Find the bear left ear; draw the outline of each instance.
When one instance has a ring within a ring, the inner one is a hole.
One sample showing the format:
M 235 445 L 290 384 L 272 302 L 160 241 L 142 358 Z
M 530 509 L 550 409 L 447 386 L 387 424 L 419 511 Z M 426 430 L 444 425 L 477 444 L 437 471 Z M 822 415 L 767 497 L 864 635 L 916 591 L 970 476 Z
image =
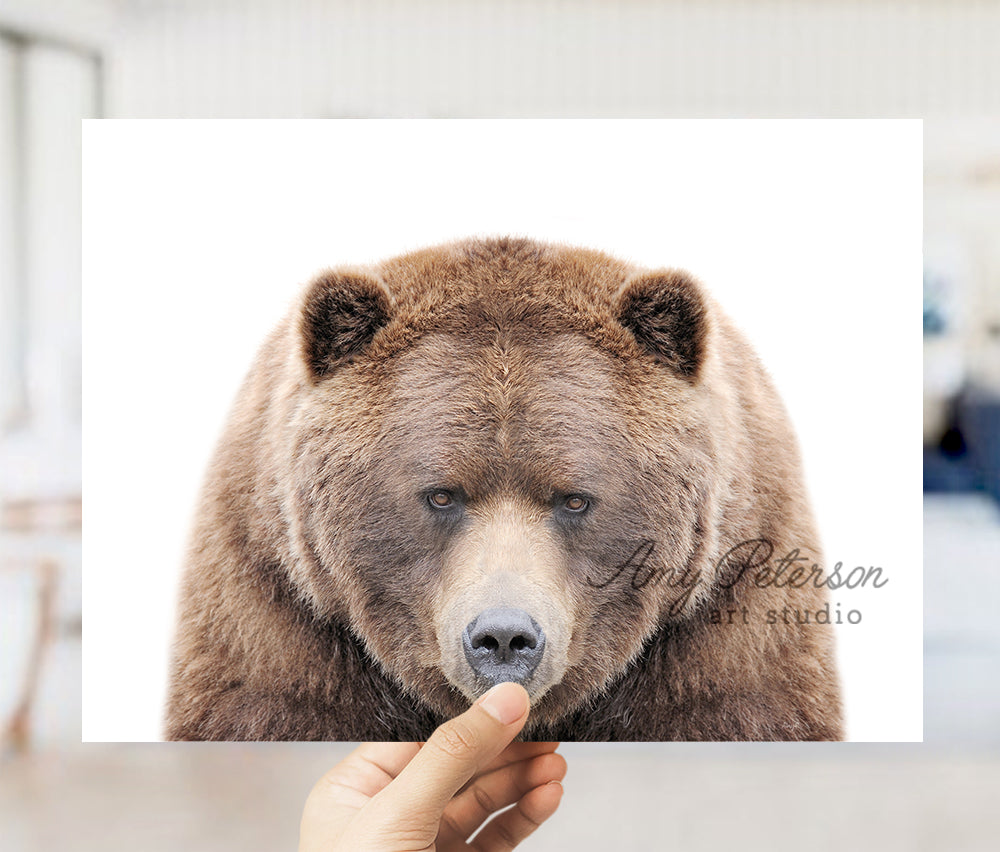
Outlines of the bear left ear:
M 379 330 L 389 322 L 391 307 L 389 293 L 382 280 L 367 271 L 329 272 L 321 274 L 309 285 L 301 312 L 300 325 L 304 358 L 313 376 L 319 380 L 361 352 L 371 341 Z
M 681 270 L 641 273 L 626 281 L 619 292 L 616 311 L 619 322 L 632 333 L 639 345 L 661 362 L 689 380 L 694 381 L 703 360 L 708 327 L 706 306 L 697 283 L 693 277 Z

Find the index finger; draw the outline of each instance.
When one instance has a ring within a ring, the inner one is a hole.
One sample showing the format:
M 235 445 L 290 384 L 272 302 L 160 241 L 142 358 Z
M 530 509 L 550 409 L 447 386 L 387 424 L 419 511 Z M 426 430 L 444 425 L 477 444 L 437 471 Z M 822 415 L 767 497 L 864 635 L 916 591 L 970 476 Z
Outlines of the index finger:
M 513 742 L 508 746 L 492 761 L 478 770 L 474 774 L 458 792 L 460 793 L 477 779 L 496 770 L 512 764 L 527 760 L 531 758 L 556 751 L 561 742 Z
M 428 813 L 440 814 L 454 795 L 477 772 L 491 763 L 519 732 L 527 719 L 529 704 L 527 692 L 518 684 L 505 683 L 496 686 L 484 695 L 465 713 L 441 725 L 391 784 L 383 790 L 375 800 L 394 814 L 399 821 L 418 815 L 426 819 Z

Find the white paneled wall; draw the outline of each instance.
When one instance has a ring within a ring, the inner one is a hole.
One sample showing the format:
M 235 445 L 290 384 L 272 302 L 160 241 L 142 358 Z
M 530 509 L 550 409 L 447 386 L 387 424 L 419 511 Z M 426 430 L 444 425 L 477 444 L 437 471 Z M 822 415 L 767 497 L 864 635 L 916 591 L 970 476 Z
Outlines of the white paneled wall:
M 490 116 L 731 115 L 959 115 L 1000 113 L 1000 4 L 987 0 L 718 0 L 504 0 L 298 0 L 147 0 L 119 5 L 124 14 L 113 40 L 109 101 L 110 114 L 133 117 L 318 117 L 340 115 Z

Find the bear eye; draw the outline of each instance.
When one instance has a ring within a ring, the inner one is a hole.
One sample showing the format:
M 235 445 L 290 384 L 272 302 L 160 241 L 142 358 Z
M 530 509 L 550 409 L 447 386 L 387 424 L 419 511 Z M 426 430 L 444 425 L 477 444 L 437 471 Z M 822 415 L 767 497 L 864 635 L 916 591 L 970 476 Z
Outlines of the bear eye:
M 447 509 L 454 505 L 454 496 L 449 492 L 445 490 L 435 490 L 428 494 L 427 499 L 430 506 L 435 509 Z
M 588 499 L 579 495 L 570 495 L 563 500 L 563 507 L 568 511 L 577 514 L 585 512 L 589 507 L 590 503 Z

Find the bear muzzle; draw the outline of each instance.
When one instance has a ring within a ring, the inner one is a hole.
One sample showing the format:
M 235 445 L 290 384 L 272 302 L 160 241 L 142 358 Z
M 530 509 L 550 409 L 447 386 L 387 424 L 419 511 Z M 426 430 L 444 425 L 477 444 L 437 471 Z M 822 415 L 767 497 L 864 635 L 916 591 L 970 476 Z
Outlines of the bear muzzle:
M 482 611 L 466 627 L 462 636 L 462 644 L 466 660 L 478 679 L 484 680 L 491 686 L 503 682 L 528 683 L 545 654 L 545 633 L 536 621 L 523 609 L 497 607 Z

